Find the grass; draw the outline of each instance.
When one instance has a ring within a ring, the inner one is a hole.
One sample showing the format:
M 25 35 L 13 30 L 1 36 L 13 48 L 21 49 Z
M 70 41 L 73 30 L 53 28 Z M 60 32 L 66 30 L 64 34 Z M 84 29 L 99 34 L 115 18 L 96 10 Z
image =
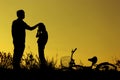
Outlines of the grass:
M 26 59 L 24 56 L 21 60 L 21 69 L 18 71 L 13 70 L 12 63 L 12 57 L 10 53 L 6 54 L 5 52 L 0 52 L 0 80 L 9 80 L 7 79 L 16 80 L 39 80 L 43 79 L 44 80 L 49 80 L 47 79 L 52 80 L 120 80 L 119 74 L 120 76 L 120 71 L 112 71 L 114 70 L 106 71 L 98 71 L 91 69 L 86 69 L 78 70 L 70 69 L 64 70 L 60 68 L 56 68 L 56 62 L 58 62 L 54 60 L 54 57 L 52 60 L 48 60 L 47 58 L 47 65 L 45 69 L 41 69 L 39 65 L 39 61 L 35 59 L 33 55 L 30 53 L 28 53 Z M 116 60 L 116 64 L 117 64 L 119 68 L 120 66 L 120 60 Z

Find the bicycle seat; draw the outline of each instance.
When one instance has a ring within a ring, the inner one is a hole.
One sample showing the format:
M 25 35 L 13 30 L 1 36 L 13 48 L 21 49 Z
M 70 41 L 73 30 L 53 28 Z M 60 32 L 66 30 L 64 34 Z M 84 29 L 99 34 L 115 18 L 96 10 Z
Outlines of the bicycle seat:
M 95 56 L 93 57 L 88 59 L 88 61 L 92 62 L 94 65 L 97 61 L 97 57 Z

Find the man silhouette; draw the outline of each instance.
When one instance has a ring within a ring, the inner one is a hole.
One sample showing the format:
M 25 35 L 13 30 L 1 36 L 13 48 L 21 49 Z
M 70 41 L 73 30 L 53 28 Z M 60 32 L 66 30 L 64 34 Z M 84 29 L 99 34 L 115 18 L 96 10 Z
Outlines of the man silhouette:
M 40 24 L 34 25 L 36 26 L 31 27 L 24 22 L 23 19 L 25 18 L 25 14 L 24 10 L 18 10 L 17 12 L 17 16 L 18 18 L 17 19 L 13 21 L 12 26 L 12 35 L 14 48 L 13 61 L 13 68 L 16 69 L 20 69 L 20 64 L 21 58 L 23 54 L 25 47 L 25 40 L 26 34 L 25 30 L 27 29 L 28 30 L 33 30 Z

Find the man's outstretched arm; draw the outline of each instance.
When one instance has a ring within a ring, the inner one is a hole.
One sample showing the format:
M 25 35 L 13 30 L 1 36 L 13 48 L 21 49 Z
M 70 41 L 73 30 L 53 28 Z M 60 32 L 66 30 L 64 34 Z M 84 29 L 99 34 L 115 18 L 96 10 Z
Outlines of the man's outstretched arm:
M 26 29 L 31 30 L 35 30 L 33 29 L 37 28 L 37 25 L 38 27 L 40 23 L 37 24 L 31 27 L 30 26 L 26 24 Z

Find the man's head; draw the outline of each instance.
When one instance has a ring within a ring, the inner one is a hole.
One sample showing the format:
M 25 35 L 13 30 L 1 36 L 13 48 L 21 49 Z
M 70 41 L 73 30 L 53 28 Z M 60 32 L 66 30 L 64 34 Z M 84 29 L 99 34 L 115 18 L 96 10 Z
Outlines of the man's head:
M 17 13 L 17 17 L 20 19 L 24 19 L 25 18 L 25 14 L 24 10 L 18 10 Z

